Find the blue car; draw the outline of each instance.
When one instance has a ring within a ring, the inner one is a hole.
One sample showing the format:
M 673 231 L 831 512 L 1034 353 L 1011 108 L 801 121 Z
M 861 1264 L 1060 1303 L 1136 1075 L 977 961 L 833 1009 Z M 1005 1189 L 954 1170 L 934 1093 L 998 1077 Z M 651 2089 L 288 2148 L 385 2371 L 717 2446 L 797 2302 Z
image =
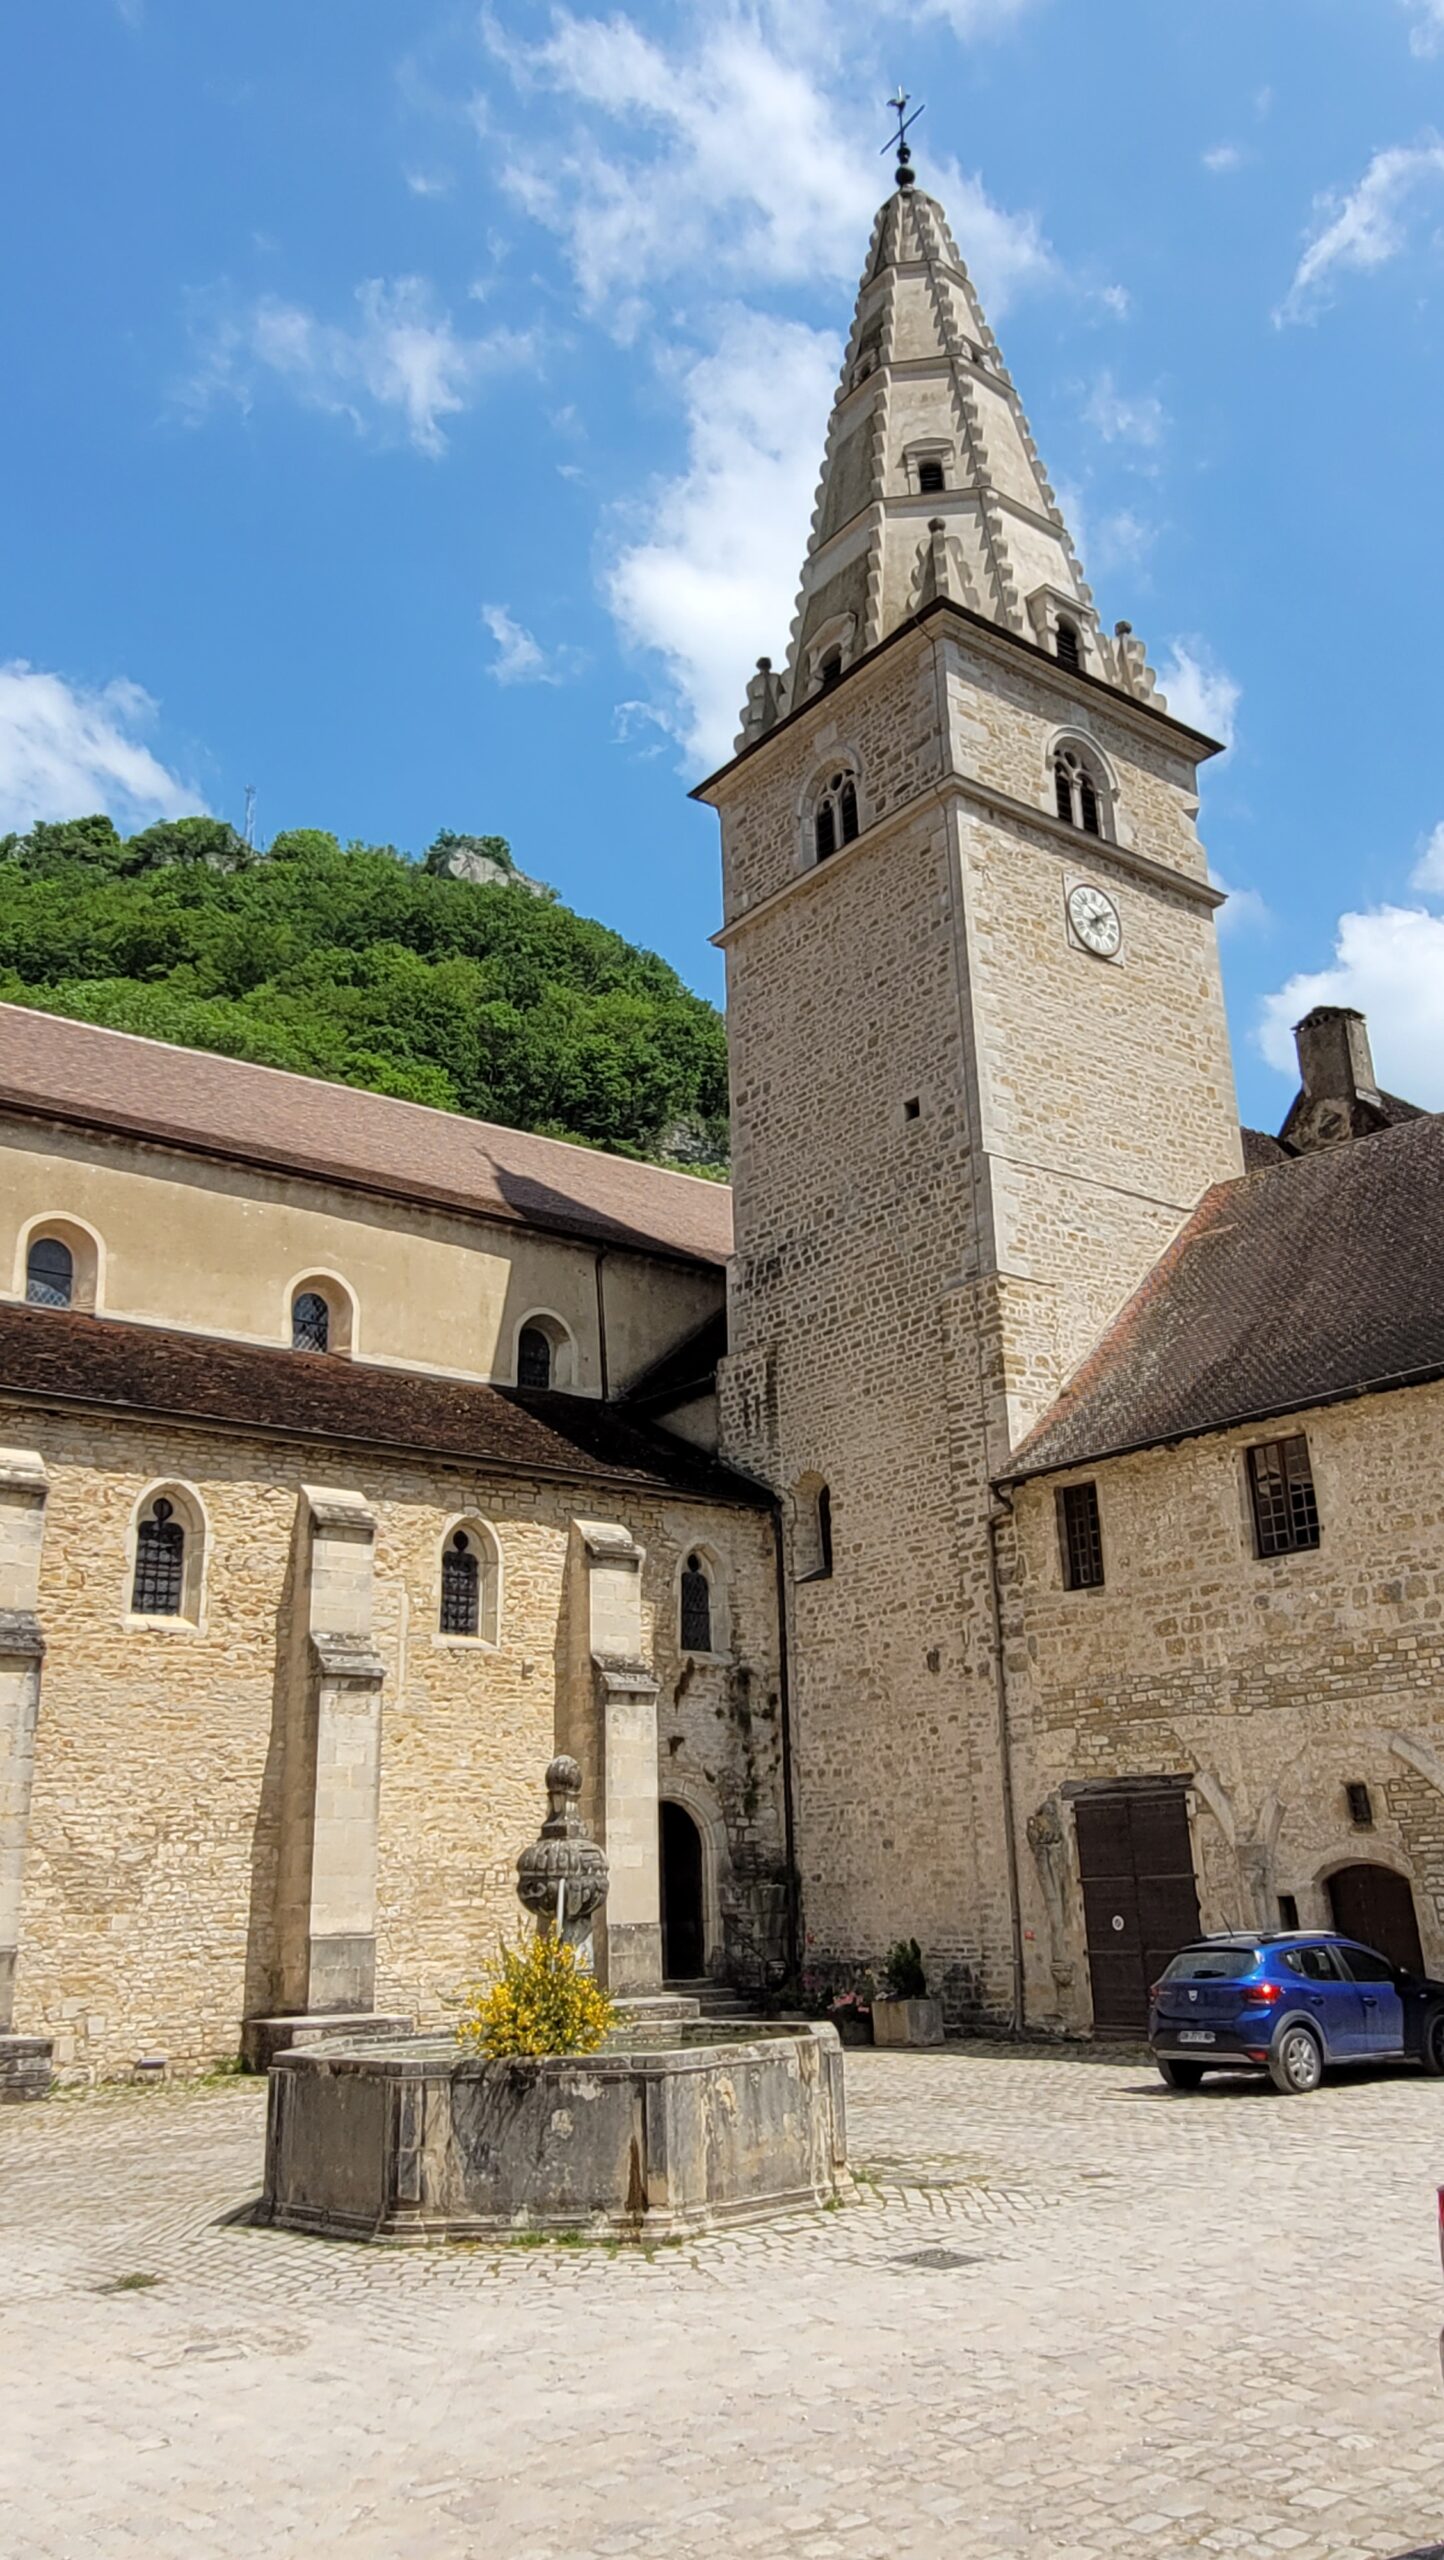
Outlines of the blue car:
M 1444 2075 L 1444 1984 L 1403 1970 L 1359 1943 L 1330 1932 L 1268 1932 L 1219 1935 L 1199 1940 L 1178 1953 L 1150 1994 L 1149 2042 L 1161 2076 L 1175 2091 L 1195 2090 L 1211 2068 L 1266 2074 L 1283 2094 L 1303 2094 L 1317 2088 L 1327 2067 L 1393 2059 L 1414 2061 L 1433 2076 Z

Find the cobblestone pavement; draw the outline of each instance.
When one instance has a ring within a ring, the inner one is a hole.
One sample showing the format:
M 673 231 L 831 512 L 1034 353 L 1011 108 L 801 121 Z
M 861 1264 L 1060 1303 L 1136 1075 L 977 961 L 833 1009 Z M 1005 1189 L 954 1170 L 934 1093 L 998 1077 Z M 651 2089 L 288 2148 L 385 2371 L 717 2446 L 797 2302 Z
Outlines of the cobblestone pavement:
M 1240 2083 L 1171 2098 L 1145 2065 L 974 2047 L 848 2057 L 852 2152 L 865 2181 L 857 2206 L 643 2254 L 586 2247 L 389 2251 L 287 2236 L 226 2220 L 256 2189 L 264 2102 L 255 2085 L 95 2095 L 0 2113 L 0 2552 L 5 2560 L 153 2560 L 346 2554 L 346 2560 L 586 2560 L 788 2554 L 799 2560 L 890 2560 L 944 2553 L 970 2560 L 1172 2560 L 1172 2554 L 1287 2555 L 1287 2560 L 1384 2560 L 1438 2540 L 1444 2525 L 1444 2417 L 1434 2187 L 1444 2176 L 1444 2086 L 1406 2077 L 1348 2081 L 1295 2101 Z

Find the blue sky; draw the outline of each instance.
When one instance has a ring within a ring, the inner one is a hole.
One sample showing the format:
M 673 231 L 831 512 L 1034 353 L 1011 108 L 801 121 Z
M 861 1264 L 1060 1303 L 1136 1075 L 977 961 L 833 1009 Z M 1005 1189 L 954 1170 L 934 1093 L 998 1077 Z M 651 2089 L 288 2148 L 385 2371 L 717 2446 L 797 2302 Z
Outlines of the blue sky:
M 1444 407 L 1444 0 L 804 0 L 587 11 L 429 0 L 10 0 L 2 15 L 5 398 L 0 403 L 0 826 L 107 805 L 131 823 L 202 804 L 239 822 L 254 781 L 259 836 L 304 823 L 420 849 L 440 826 L 507 833 L 523 865 L 719 994 L 715 822 L 684 791 L 726 749 L 751 662 L 783 651 L 837 361 L 874 208 L 890 182 L 883 98 L 899 76 L 925 104 L 916 157 L 973 267 L 1106 617 L 1133 620 L 1178 707 L 1234 741 L 1205 783 L 1204 834 L 1229 887 L 1224 956 L 1246 1116 L 1275 1125 L 1289 1099 L 1287 1023 L 1320 996 L 1365 1005 L 1386 1083 L 1444 1107 L 1444 769 L 1439 712 L 1444 556 L 1438 420 Z

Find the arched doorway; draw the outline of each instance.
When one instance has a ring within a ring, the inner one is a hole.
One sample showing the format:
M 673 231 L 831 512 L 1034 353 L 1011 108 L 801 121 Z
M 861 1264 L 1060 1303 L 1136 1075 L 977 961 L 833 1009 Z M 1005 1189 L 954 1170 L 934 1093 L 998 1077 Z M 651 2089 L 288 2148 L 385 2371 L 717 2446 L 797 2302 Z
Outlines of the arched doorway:
M 1334 1926 L 1343 1934 L 1377 1950 L 1395 1964 L 1418 1973 L 1425 1971 L 1412 1890 L 1406 1877 L 1379 1865 L 1361 1863 L 1344 1866 L 1328 1878 L 1328 1891 Z
M 705 1971 L 705 1940 L 702 1837 L 695 1821 L 681 1804 L 664 1799 L 659 1806 L 660 1830 L 661 1910 L 664 1978 L 674 1981 L 697 1980 Z

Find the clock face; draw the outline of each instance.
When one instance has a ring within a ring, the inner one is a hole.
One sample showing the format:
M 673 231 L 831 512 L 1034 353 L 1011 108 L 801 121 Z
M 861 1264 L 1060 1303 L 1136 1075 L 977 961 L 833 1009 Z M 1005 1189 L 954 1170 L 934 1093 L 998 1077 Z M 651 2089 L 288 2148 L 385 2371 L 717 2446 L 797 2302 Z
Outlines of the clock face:
M 1089 884 L 1079 884 L 1068 893 L 1067 912 L 1073 933 L 1083 947 L 1098 956 L 1112 957 L 1119 951 L 1122 939 L 1121 921 L 1113 901 L 1100 889 Z

